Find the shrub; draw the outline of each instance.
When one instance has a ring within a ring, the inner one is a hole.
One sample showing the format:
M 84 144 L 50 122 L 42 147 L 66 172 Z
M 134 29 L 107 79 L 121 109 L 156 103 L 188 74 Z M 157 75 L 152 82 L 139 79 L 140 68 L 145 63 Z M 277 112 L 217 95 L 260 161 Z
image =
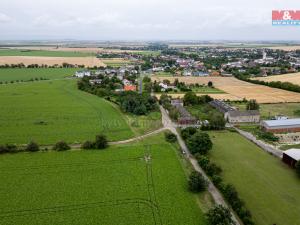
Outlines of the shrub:
M 215 175 L 219 175 L 222 171 L 222 169 L 220 167 L 213 163 L 209 163 L 206 168 L 206 172 L 210 177 L 211 175 L 211 177 Z
M 206 215 L 208 221 L 210 225 L 231 225 L 235 224 L 233 220 L 231 215 L 230 210 L 221 205 L 219 205 L 215 207 L 211 209 L 210 209 Z
M 167 132 L 165 132 L 165 140 L 168 142 L 173 143 L 177 141 L 177 139 L 176 135 L 169 131 Z
M 58 142 L 54 145 L 53 150 L 60 151 L 65 151 L 71 149 L 69 145 L 64 141 L 60 141 Z
M 5 153 L 14 153 L 18 151 L 18 149 L 16 145 L 12 144 L 8 144 L 4 145 L 1 145 L 0 148 L 0 154 Z
M 108 144 L 107 139 L 105 135 L 99 134 L 101 135 L 97 135 L 96 137 L 95 146 L 96 149 L 104 149 L 108 147 Z
M 212 149 L 212 143 L 208 134 L 203 132 L 198 132 L 194 134 L 194 135 L 187 139 L 187 145 L 192 154 L 194 154 L 199 153 L 203 155 L 208 153 L 207 152 Z
M 82 149 L 94 149 L 95 147 L 95 143 L 90 141 L 85 141 L 81 146 Z
M 32 142 L 28 143 L 25 150 L 27 151 L 34 152 L 39 151 L 39 145 L 33 141 L 30 141 Z
M 181 135 L 184 140 L 185 140 L 193 135 L 197 132 L 197 129 L 194 127 L 188 127 L 186 128 L 181 130 Z
M 194 171 L 190 174 L 188 183 L 189 189 L 190 191 L 196 193 L 206 190 L 207 186 L 207 182 L 203 176 L 198 172 Z

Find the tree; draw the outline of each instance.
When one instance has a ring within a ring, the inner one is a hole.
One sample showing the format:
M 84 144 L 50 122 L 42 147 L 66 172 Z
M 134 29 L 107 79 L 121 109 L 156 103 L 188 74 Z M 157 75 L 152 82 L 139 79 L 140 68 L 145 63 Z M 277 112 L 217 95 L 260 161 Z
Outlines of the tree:
M 206 215 L 208 221 L 210 225 L 234 225 L 235 223 L 232 219 L 232 217 L 229 209 L 228 209 L 221 205 L 219 205 L 215 207 L 211 209 L 210 209 Z
M 300 162 L 299 160 L 296 164 L 296 171 L 299 177 L 300 177 Z
M 208 82 L 208 87 L 213 87 L 213 82 L 211 81 Z
M 105 135 L 99 134 L 101 135 L 97 135 L 96 137 L 95 146 L 96 149 L 104 149 L 108 147 L 108 144 L 107 139 Z
M 194 171 L 190 174 L 188 183 L 189 189 L 191 192 L 198 193 L 203 191 L 206 190 L 207 186 L 207 182 L 203 176 L 198 172 Z
M 176 135 L 169 131 L 168 131 L 166 132 L 165 133 L 165 138 L 167 142 L 173 143 L 177 141 L 177 139 Z
M 60 141 L 58 142 L 54 145 L 53 150 L 60 151 L 65 151 L 71 149 L 69 145 L 64 141 Z
M 223 115 L 219 113 L 213 113 L 210 115 L 209 122 L 210 129 L 219 130 L 220 130 L 224 129 L 226 122 Z
M 81 146 L 82 149 L 94 149 L 95 147 L 95 143 L 91 141 L 85 141 Z
M 259 110 L 259 105 L 255 99 L 251 99 L 247 104 L 246 108 L 248 109 L 246 110 Z
M 187 140 L 187 145 L 192 154 L 194 154 L 199 153 L 203 155 L 207 153 L 212 147 L 212 143 L 208 134 L 203 132 L 197 132 L 189 138 Z
M 184 140 L 185 140 L 193 135 L 197 132 L 197 129 L 194 127 L 188 127 L 186 128 L 181 130 L 181 135 Z
M 188 92 L 187 92 L 184 96 L 183 100 L 185 105 L 194 105 L 198 104 L 198 98 L 194 92 L 190 91 Z
M 26 147 L 26 151 L 34 152 L 39 151 L 39 145 L 33 141 L 29 142 L 31 143 L 28 143 Z

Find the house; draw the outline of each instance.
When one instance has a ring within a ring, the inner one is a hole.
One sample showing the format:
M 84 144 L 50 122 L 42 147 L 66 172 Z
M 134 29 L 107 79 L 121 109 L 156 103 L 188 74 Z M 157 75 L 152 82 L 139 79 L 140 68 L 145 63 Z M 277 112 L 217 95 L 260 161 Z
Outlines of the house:
M 232 111 L 228 111 L 226 114 L 225 112 L 225 120 L 226 118 L 229 123 L 259 123 L 260 119 L 260 112 L 257 110 L 253 110 L 241 111 L 236 110 Z
M 192 76 L 192 71 L 187 69 L 188 70 L 184 70 L 183 72 L 183 76 Z
M 209 73 L 208 72 L 200 71 L 193 71 L 192 74 L 193 76 L 197 76 L 202 77 L 209 76 Z
M 299 160 L 300 162 L 300 149 L 294 149 L 294 148 L 283 152 L 283 154 L 282 161 L 291 166 L 291 167 L 295 167 L 296 164 Z
M 210 104 L 210 105 L 215 108 L 219 111 L 224 114 L 229 111 L 234 111 L 237 109 L 229 105 L 222 101 L 218 100 L 214 100 L 208 103 Z
M 171 99 L 171 105 L 174 106 L 180 105 L 183 106 L 183 101 L 180 99 Z
M 76 71 L 75 74 L 75 76 L 79 78 L 83 78 L 85 76 L 91 76 L 91 72 L 89 71 Z
M 124 85 L 124 91 L 136 91 L 137 89 L 136 85 Z
M 101 84 L 102 80 L 100 79 L 91 79 L 93 80 L 89 80 L 89 83 L 92 85 Z
M 300 132 L 300 118 L 297 118 L 295 119 L 274 120 L 265 120 L 261 122 L 261 127 L 264 131 L 268 132 L 277 133 L 287 133 Z
M 129 80 L 125 79 L 122 81 L 123 85 L 127 86 L 125 85 L 131 85 L 131 82 Z

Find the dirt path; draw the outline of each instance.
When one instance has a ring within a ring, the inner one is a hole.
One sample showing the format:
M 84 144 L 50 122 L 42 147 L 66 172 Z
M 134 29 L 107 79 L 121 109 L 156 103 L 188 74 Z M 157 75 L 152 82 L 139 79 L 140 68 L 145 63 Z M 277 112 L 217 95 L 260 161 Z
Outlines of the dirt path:
M 227 208 L 231 209 L 231 211 L 232 217 L 235 222 L 236 225 L 242 225 L 238 218 L 233 211 L 228 205 L 219 191 L 208 177 L 206 174 L 198 164 L 197 160 L 195 159 L 189 151 L 185 143 L 176 129 L 176 125 L 172 122 L 167 113 L 165 109 L 161 106 L 160 107 L 160 108 L 162 116 L 162 120 L 164 127 L 172 132 L 177 136 L 178 142 L 183 152 L 192 165 L 195 171 L 199 172 L 200 173 L 205 177 L 208 182 L 208 190 L 212 196 L 216 204 L 221 205 L 222 205 Z

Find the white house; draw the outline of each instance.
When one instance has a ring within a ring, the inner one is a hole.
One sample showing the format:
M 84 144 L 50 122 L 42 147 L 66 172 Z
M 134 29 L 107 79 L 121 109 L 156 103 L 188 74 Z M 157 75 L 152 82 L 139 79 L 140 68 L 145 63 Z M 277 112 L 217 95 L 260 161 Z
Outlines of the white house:
M 76 71 L 75 76 L 79 78 L 81 78 L 85 76 L 91 76 L 91 72 L 89 71 Z

